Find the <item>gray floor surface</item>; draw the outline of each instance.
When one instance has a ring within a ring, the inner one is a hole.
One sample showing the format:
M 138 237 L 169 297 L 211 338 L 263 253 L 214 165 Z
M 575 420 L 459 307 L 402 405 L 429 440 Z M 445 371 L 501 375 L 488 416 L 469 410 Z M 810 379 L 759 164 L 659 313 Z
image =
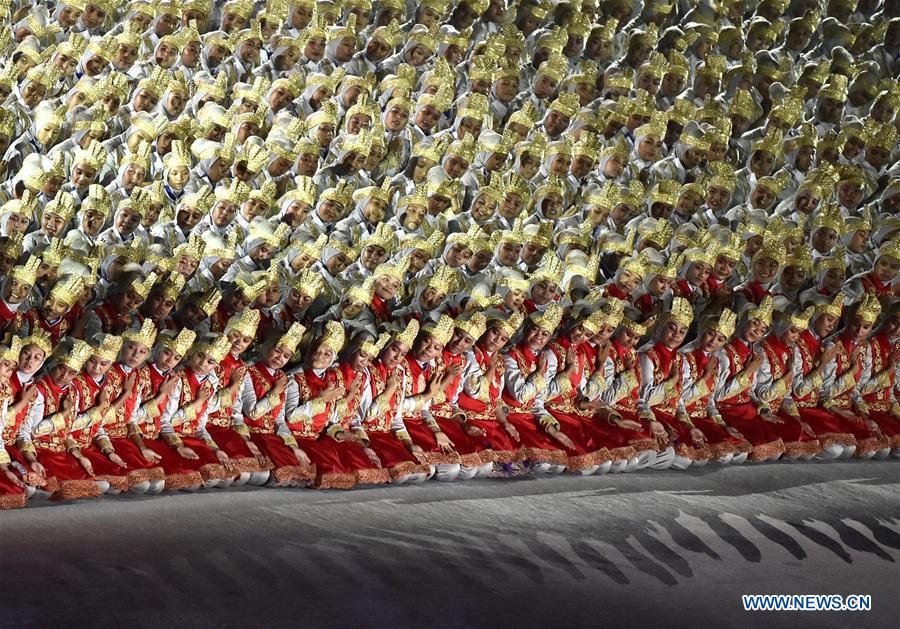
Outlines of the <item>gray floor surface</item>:
M 478 481 L 337 491 L 244 489 L 144 497 L 105 498 L 70 504 L 48 504 L 0 513 L 0 627 L 384 627 L 818 627 L 900 627 L 900 462 L 851 462 L 722 467 L 586 478 L 573 476 Z M 874 597 L 871 612 L 743 612 L 741 593 L 865 593 Z

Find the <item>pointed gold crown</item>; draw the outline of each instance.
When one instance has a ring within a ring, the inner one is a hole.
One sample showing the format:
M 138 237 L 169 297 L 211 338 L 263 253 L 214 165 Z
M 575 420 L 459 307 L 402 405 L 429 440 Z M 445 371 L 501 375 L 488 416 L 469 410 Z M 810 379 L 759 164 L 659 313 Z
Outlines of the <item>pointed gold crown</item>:
M 153 321 L 149 318 L 144 320 L 143 324 L 139 330 L 128 330 L 122 335 L 124 342 L 134 342 L 143 344 L 148 349 L 152 348 L 156 340 L 157 330 Z
M 91 352 L 102 359 L 114 362 L 118 357 L 119 353 L 124 342 L 123 337 L 110 334 L 103 334 L 94 339 L 95 344 Z
M 391 335 L 387 333 L 382 333 L 374 342 L 368 340 L 362 343 L 359 349 L 364 354 L 372 358 L 376 358 L 391 340 Z
M 294 243 L 300 253 L 306 254 L 311 258 L 318 260 L 322 254 L 328 240 L 327 236 L 323 234 L 318 237 L 315 241 L 301 241 Z
M 314 300 L 322 291 L 325 285 L 322 277 L 310 269 L 302 269 L 297 275 L 287 277 L 287 283 L 290 288 Z
M 838 292 L 832 301 L 817 305 L 815 308 L 814 317 L 823 314 L 828 314 L 837 318 L 841 317 L 846 296 L 843 292 Z
M 787 317 L 788 324 L 792 327 L 804 330 L 807 328 L 815 310 L 816 309 L 811 306 L 802 311 Z
M 9 276 L 20 283 L 33 287 L 37 279 L 37 274 L 42 260 L 36 256 L 31 256 L 23 266 L 16 266 L 9 272 Z
M 490 325 L 500 328 L 511 338 L 518 332 L 524 322 L 524 316 L 521 312 L 516 312 L 507 319 L 497 318 L 489 320 Z
M 9 347 L 0 352 L 0 360 L 17 363 L 19 360 L 21 350 L 23 346 L 22 339 L 16 336 L 12 336 Z
M 436 323 L 424 326 L 423 331 L 428 333 L 438 342 L 442 345 L 446 345 L 452 336 L 454 325 L 454 320 L 450 317 L 446 315 L 441 315 L 439 319 Z
M 239 278 L 234 282 L 246 299 L 247 299 L 252 303 L 268 288 L 269 283 L 266 279 L 256 281 L 253 285 L 241 278 Z
M 80 372 L 84 364 L 93 354 L 93 350 L 87 342 L 80 340 L 75 340 L 71 350 L 67 351 L 61 351 L 59 357 L 57 355 L 58 363 L 66 366 L 76 372 Z
M 667 315 L 667 320 L 675 322 L 686 327 L 690 327 L 693 317 L 693 310 L 691 304 L 686 299 L 679 297 L 674 297 L 671 306 L 670 311 Z
M 247 337 L 252 338 L 256 336 L 257 329 L 261 316 L 259 309 L 247 308 L 240 313 L 233 315 L 229 320 L 226 325 L 224 333 L 227 335 L 232 331 L 236 331 Z
M 29 345 L 34 345 L 40 348 L 44 353 L 46 357 L 50 356 L 53 348 L 52 341 L 48 333 L 41 328 L 38 327 L 33 330 L 29 336 L 24 338 L 22 342 L 23 347 Z
M 344 346 L 346 339 L 346 334 L 343 325 L 338 321 L 328 321 L 325 326 L 321 339 L 320 344 L 331 349 L 334 355 L 337 356 Z
M 611 296 L 595 315 L 599 315 L 598 321 L 603 324 L 609 325 L 616 328 L 620 323 L 624 315 L 625 301 L 612 297 Z
M 487 324 L 487 319 L 482 313 L 477 312 L 469 317 L 458 317 L 454 322 L 455 327 L 462 330 L 477 340 L 484 334 Z
M 774 304 L 771 296 L 766 296 L 759 305 L 748 308 L 747 313 L 748 320 L 758 320 L 767 326 L 771 326 L 773 315 Z
M 548 251 L 544 256 L 538 269 L 530 275 L 529 280 L 532 286 L 541 281 L 548 281 L 558 285 L 562 280 L 564 272 L 562 260 L 552 251 Z
M 717 321 L 716 321 L 709 326 L 709 329 L 713 330 L 723 335 L 726 339 L 730 339 L 735 331 L 737 323 L 737 314 L 731 310 L 726 308 L 722 312 Z
M 81 297 L 84 291 L 85 284 L 83 277 L 72 275 L 58 280 L 50 292 L 50 296 L 65 303 L 70 307 L 74 306 Z
M 175 273 L 169 275 L 165 281 L 161 285 L 162 294 L 168 299 L 175 301 L 179 298 L 186 284 L 186 278 L 180 273 Z
M 293 354 L 295 353 L 306 331 L 306 327 L 298 322 L 294 322 L 281 338 L 277 341 L 276 346 L 286 348 Z
M 427 287 L 432 288 L 441 293 L 448 295 L 456 290 L 457 280 L 456 271 L 443 263 L 436 268 L 434 273 L 427 283 Z
M 150 291 L 158 279 L 157 273 L 150 272 L 143 281 L 136 279 L 131 283 L 130 288 L 140 295 L 142 299 L 146 300 Z M 148 347 L 153 345 L 151 343 Z
M 230 351 L 231 343 L 226 335 L 215 335 L 211 338 L 207 339 L 195 344 L 194 349 L 199 352 L 205 353 L 217 362 L 221 362 L 227 356 Z
M 199 303 L 199 306 L 204 313 L 208 316 L 212 316 L 216 311 L 218 305 L 222 298 L 222 294 L 217 290 L 213 290 L 210 294 L 202 298 Z
M 160 336 L 160 344 L 176 354 L 183 357 L 190 349 L 196 340 L 196 332 L 187 328 L 183 328 L 176 337 L 166 336 Z
M 535 312 L 530 315 L 530 319 L 534 325 L 543 329 L 552 334 L 560 324 L 563 314 L 562 308 L 557 303 L 552 303 L 542 312 Z
M 861 298 L 857 306 L 856 317 L 866 323 L 873 324 L 878 318 L 882 310 L 882 306 L 876 294 L 872 292 L 867 292 Z
M 419 321 L 415 319 L 411 319 L 403 330 L 392 333 L 391 341 L 399 342 L 410 348 L 412 347 L 420 328 Z
M 774 260 L 782 267 L 785 262 L 785 257 L 786 251 L 784 247 L 783 239 L 779 233 L 774 234 L 766 234 L 770 237 L 764 239 L 763 245 L 760 248 L 753 256 L 752 261 L 755 262 L 762 259 L 767 258 Z
M 64 224 L 67 224 L 74 214 L 76 209 L 75 198 L 70 194 L 64 191 L 60 190 L 54 199 L 45 206 L 44 211 L 56 214 L 62 218 Z

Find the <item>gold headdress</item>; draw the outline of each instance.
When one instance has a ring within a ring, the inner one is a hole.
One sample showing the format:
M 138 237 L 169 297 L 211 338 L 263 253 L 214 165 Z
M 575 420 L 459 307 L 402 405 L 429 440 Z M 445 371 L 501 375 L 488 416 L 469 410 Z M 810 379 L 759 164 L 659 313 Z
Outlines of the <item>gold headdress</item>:
M 23 266 L 14 266 L 9 273 L 9 277 L 16 280 L 20 283 L 33 287 L 37 279 L 37 273 L 41 263 L 41 259 L 36 256 L 31 256 Z
M 19 359 L 23 343 L 21 338 L 17 336 L 13 336 L 9 344 L 8 348 L 0 352 L 0 360 L 4 360 L 17 363 Z
M 770 296 L 766 296 L 758 306 L 752 306 L 747 309 L 747 314 L 748 320 L 758 320 L 767 326 L 771 326 L 773 314 L 774 301 Z
M 359 348 L 360 351 L 371 358 L 376 358 L 391 340 L 391 335 L 387 333 L 382 333 L 374 342 L 368 340 L 362 343 Z
M 61 279 L 54 285 L 50 292 L 50 296 L 65 303 L 70 307 L 74 306 L 83 294 L 85 285 L 82 277 L 76 275 L 72 275 Z
M 206 354 L 217 362 L 221 362 L 227 356 L 230 351 L 231 343 L 225 335 L 216 335 L 211 339 L 203 340 L 193 346 L 195 350 Z
M 435 270 L 433 276 L 427 281 L 427 286 L 445 295 L 449 295 L 456 290 L 457 280 L 456 271 L 450 267 L 444 264 L 440 264 Z
M 30 335 L 22 340 L 22 346 L 35 345 L 43 351 L 46 357 L 50 356 L 53 348 L 52 341 L 48 333 L 41 328 L 37 327 L 31 331 Z
M 95 345 L 92 349 L 92 354 L 97 356 L 103 360 L 114 361 L 116 360 L 124 343 L 124 339 L 120 336 L 109 334 L 101 334 L 99 339 L 95 339 Z
M 408 347 L 411 348 L 419 331 L 419 322 L 415 319 L 411 319 L 407 324 L 404 330 L 393 333 L 391 340 L 395 342 L 399 342 Z
M 792 327 L 804 330 L 808 327 L 811 318 L 816 310 L 811 306 L 802 311 L 787 317 L 788 324 Z
M 196 337 L 196 332 L 187 328 L 183 328 L 176 337 L 166 336 L 159 337 L 160 344 L 176 354 L 183 356 L 188 352 L 195 341 Z
M 76 372 L 80 372 L 86 360 L 90 358 L 93 352 L 91 347 L 85 341 L 79 340 L 75 340 L 71 349 L 67 351 L 61 349 L 57 357 L 58 363 L 64 365 Z
M 672 302 L 670 311 L 666 315 L 667 320 L 675 321 L 678 324 L 686 327 L 690 327 L 693 317 L 693 312 L 691 304 L 686 299 L 679 297 L 674 297 Z
M 463 317 L 458 317 L 454 323 L 455 327 L 465 332 L 476 339 L 480 338 L 485 332 L 487 324 L 487 319 L 482 313 L 478 312 L 467 318 Z
M 542 312 L 535 312 L 530 315 L 530 319 L 534 325 L 543 329 L 552 334 L 560 324 L 563 314 L 562 308 L 558 304 L 552 303 Z
M 122 336 L 124 342 L 133 342 L 142 344 L 149 349 L 153 347 L 156 338 L 157 332 L 155 324 L 151 319 L 147 318 L 139 330 L 127 330 Z
M 294 322 L 281 338 L 275 343 L 275 346 L 284 348 L 289 350 L 292 355 L 295 353 L 306 331 L 306 327 L 298 322 Z
M 726 308 L 722 312 L 718 319 L 708 327 L 713 330 L 723 335 L 726 339 L 730 339 L 735 331 L 737 323 L 737 314 L 731 310 Z
M 320 344 L 325 347 L 330 348 L 336 357 L 345 344 L 346 334 L 343 325 L 338 321 L 328 321 L 325 326 L 321 339 Z
M 144 300 L 146 300 L 150 291 L 158 279 L 157 273 L 150 272 L 144 280 L 136 279 L 130 284 L 130 289 L 134 291 Z
M 861 298 L 857 306 L 856 313 L 856 317 L 866 323 L 873 324 L 878 318 L 881 312 L 882 308 L 881 304 L 876 294 L 872 292 L 866 292 Z
M 433 324 L 427 325 L 422 329 L 429 334 L 442 345 L 446 345 L 452 337 L 454 325 L 454 321 L 451 317 L 442 314 L 437 322 Z

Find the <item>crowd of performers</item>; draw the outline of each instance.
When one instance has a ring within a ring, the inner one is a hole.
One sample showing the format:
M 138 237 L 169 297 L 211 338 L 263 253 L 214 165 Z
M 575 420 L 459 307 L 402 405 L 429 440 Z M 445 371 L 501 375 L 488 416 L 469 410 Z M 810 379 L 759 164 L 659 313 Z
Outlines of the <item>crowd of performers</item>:
M 753 462 L 900 456 L 897 362 L 900 333 L 900 168 L 895 160 L 900 119 L 900 0 L 644 0 L 518 0 L 317 0 L 225 1 L 0 0 L 0 429 L 0 507 L 23 507 L 27 500 L 254 485 L 325 488 L 554 473 L 593 474 Z

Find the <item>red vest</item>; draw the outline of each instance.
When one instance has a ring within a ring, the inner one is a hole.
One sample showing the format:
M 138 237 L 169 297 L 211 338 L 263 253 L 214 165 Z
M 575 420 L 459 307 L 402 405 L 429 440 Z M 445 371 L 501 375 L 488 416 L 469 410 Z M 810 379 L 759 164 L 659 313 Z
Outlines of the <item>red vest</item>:
M 320 377 L 311 370 L 303 369 L 293 376 L 298 386 L 299 396 L 298 404 L 304 404 L 321 396 L 325 390 L 337 386 L 344 387 L 343 378 L 339 370 L 329 368 Z M 300 437 L 317 438 L 324 430 L 332 414 L 332 410 L 337 402 L 327 402 L 323 411 L 311 417 L 303 417 L 293 422 L 287 421 L 292 433 Z
M 705 381 L 707 388 L 707 393 L 686 405 L 685 411 L 692 417 L 705 417 L 707 414 L 707 407 L 709 400 L 713 393 L 717 375 L 715 372 L 709 375 Z M 702 349 L 698 348 L 683 354 L 685 362 L 687 366 L 693 382 L 698 382 L 700 377 L 706 368 L 710 358 Z
M 682 367 L 683 355 L 674 350 L 670 349 L 661 343 L 657 343 L 645 354 L 654 366 L 653 379 L 653 384 L 658 385 L 669 379 L 674 374 L 682 374 Z M 663 412 L 674 415 L 681 392 L 681 377 L 675 380 L 674 396 L 663 401 L 656 407 Z
M 179 403 L 179 408 L 183 408 L 195 400 L 201 387 L 206 381 L 201 382 L 189 367 L 178 372 L 177 376 L 181 381 L 182 385 Z M 176 431 L 185 436 L 193 436 L 199 431 L 200 425 L 200 419 L 208 407 L 209 399 L 200 406 L 193 418 L 185 416 L 182 423 L 173 425 Z
M 47 321 L 38 308 L 32 308 L 27 313 L 25 317 L 29 324 L 32 331 L 39 328 L 48 334 L 54 346 L 59 343 L 61 339 L 70 330 L 71 323 L 65 315 L 51 324 Z
M 103 426 L 111 438 L 127 437 L 128 423 L 134 413 L 140 391 L 148 389 L 148 383 L 145 379 L 149 376 L 143 369 L 138 371 L 137 377 L 131 391 L 127 393 L 127 398 L 116 414 L 114 421 Z M 105 386 L 109 389 L 111 402 L 122 394 L 128 374 L 120 363 L 114 363 L 107 375 L 107 380 Z
M 568 391 L 563 392 L 551 400 L 546 400 L 546 405 L 554 410 L 569 413 L 577 411 L 573 403 L 578 395 L 578 389 L 586 368 L 587 357 L 582 344 L 576 347 L 577 361 L 578 365 L 572 374 L 568 376 L 570 386 Z M 568 366 L 567 361 L 567 353 L 572 344 L 568 336 L 562 336 L 548 346 L 556 357 L 557 361 L 557 374 L 563 373 Z
M 70 387 L 63 389 L 54 384 L 50 376 L 46 375 L 37 381 L 35 385 L 44 397 L 44 418 L 54 415 L 59 409 L 63 398 L 67 395 L 74 395 Z M 71 415 L 64 418 L 64 426 L 60 429 L 45 435 L 32 437 L 35 447 L 47 449 L 56 452 L 66 452 L 65 442 L 73 419 Z
M 887 387 L 878 388 L 865 394 L 863 398 L 871 411 L 889 412 L 891 404 L 891 391 L 895 383 L 895 372 L 890 368 L 893 349 L 892 343 L 882 330 L 868 340 L 871 356 L 871 378 L 875 378 L 884 371 L 888 370 L 889 383 Z
M 94 312 L 98 317 L 101 323 L 102 330 L 104 333 L 120 335 L 127 330 L 131 326 L 133 319 L 131 315 L 119 312 L 115 307 L 110 304 L 104 303 L 95 307 Z
M 234 370 L 244 366 L 245 364 L 240 358 L 235 356 L 229 352 L 228 354 L 216 368 L 215 372 L 219 380 L 219 385 L 223 389 L 231 384 L 232 374 Z M 232 425 L 232 411 L 235 399 L 223 400 L 224 404 L 216 411 L 210 414 L 207 420 L 209 424 L 220 427 L 227 428 Z
M 448 385 L 445 390 L 445 399 L 435 404 L 433 399 L 430 409 L 434 417 L 444 419 L 452 418 L 453 412 L 450 402 L 456 395 L 462 386 L 462 370 Z M 445 369 L 449 369 L 457 364 L 465 366 L 465 356 L 457 354 L 455 355 L 444 351 L 437 360 L 438 367 L 443 365 Z
M 629 392 L 614 404 L 614 408 L 633 412 L 637 412 L 637 404 L 639 391 L 641 384 L 641 372 L 639 362 L 635 359 L 632 371 L 635 378 L 636 386 Z M 611 349 L 608 357 L 613 360 L 614 366 L 614 376 L 618 376 L 624 372 L 626 368 L 623 357 L 629 354 L 634 355 L 634 349 L 627 348 L 614 338 L 611 343 Z
M 247 372 L 251 380 L 257 401 L 267 397 L 282 372 L 280 370 L 270 373 L 269 369 L 261 362 L 249 368 Z M 283 390 L 277 404 L 267 412 L 259 417 L 254 418 L 244 415 L 244 422 L 252 433 L 274 434 L 275 430 L 275 422 L 284 405 L 286 394 Z
M 729 359 L 729 372 L 728 377 L 733 378 L 744 369 L 744 366 L 751 356 L 752 352 L 751 348 L 743 341 L 735 337 L 725 346 L 724 350 Z M 752 385 L 751 381 L 751 385 L 720 402 L 725 406 L 730 406 L 752 402 L 749 395 Z
M 396 414 L 402 398 L 399 386 L 389 400 L 381 400 L 381 413 L 376 417 L 371 417 L 367 414 L 364 420 L 364 427 L 367 432 L 385 432 L 390 431 L 393 418 Z M 369 371 L 372 399 L 374 400 L 384 393 L 390 373 L 380 360 L 372 364 Z M 398 365 L 393 371 L 398 374 L 398 378 L 402 378 L 402 365 Z
M 783 377 L 787 370 L 787 364 L 793 352 L 792 348 L 787 347 L 781 339 L 781 338 L 774 334 L 767 337 L 762 344 L 762 350 L 769 364 L 773 383 Z M 770 401 L 771 407 L 775 409 L 779 408 L 785 396 Z
M 509 351 L 509 356 L 515 362 L 523 377 L 527 378 L 536 371 L 538 357 L 525 343 L 521 343 Z M 534 399 L 519 401 L 515 400 L 504 386 L 502 398 L 508 407 L 526 411 L 530 409 Z
M 501 362 L 489 384 L 487 400 L 473 398 L 464 391 L 459 394 L 458 405 L 469 413 L 473 419 L 495 421 L 496 402 L 502 396 L 503 367 Z M 491 356 L 482 348 L 477 344 L 472 348 L 475 358 L 485 375 L 488 371 Z

